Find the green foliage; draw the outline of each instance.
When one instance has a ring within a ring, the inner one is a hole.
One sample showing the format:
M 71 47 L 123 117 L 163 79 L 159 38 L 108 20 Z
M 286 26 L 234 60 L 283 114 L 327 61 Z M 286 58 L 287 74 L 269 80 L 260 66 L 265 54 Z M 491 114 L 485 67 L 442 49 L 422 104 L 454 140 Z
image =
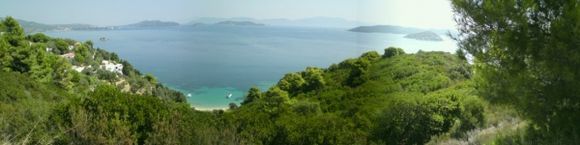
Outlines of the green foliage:
M 39 83 L 22 74 L 11 72 L 6 72 L 0 71 L 0 138 L 5 141 L 16 141 L 27 140 L 27 144 L 50 144 L 54 134 L 48 131 L 46 126 L 44 124 L 51 109 L 56 103 L 69 98 L 70 95 L 60 88 L 54 85 L 45 83 Z
M 111 72 L 104 70 L 98 69 L 100 70 L 97 70 L 96 74 L 98 79 L 104 80 L 112 82 L 116 82 L 117 80 L 117 74 L 113 72 Z
M 68 49 L 70 45 L 68 42 L 62 39 L 57 39 L 56 38 L 55 45 L 56 48 L 54 49 L 59 50 L 57 51 L 61 53 L 57 53 L 58 55 L 68 53 L 69 51 Z
M 41 43 L 30 45 L 23 45 L 19 42 L 26 42 L 26 41 L 21 33 L 17 22 L 11 18 L 7 18 L 4 22 L 6 26 L 9 26 L 11 31 L 8 36 L 2 36 L 2 40 L 0 40 L 0 49 L 2 50 L 0 56 L 0 67 L 5 71 L 13 71 L 28 74 L 32 78 L 43 83 L 54 83 L 66 89 L 71 89 L 73 85 L 71 82 L 72 76 L 69 63 L 65 60 L 54 55 L 46 53 L 44 49 L 45 45 Z M 20 43 L 6 43 L 4 42 L 17 41 Z M 12 37 L 17 35 L 19 37 Z
M 146 74 L 144 78 L 148 81 L 153 84 L 157 84 L 158 82 L 156 78 L 152 75 L 150 74 Z
M 92 51 L 90 50 L 90 46 L 87 44 L 79 44 L 81 45 L 76 45 L 74 49 L 75 54 L 74 63 L 75 61 L 78 65 L 87 64 L 92 64 L 93 62 L 92 55 Z
M 339 66 L 341 68 L 347 68 L 347 70 L 351 72 L 348 75 L 347 80 L 343 83 L 351 87 L 355 87 L 364 83 L 369 79 L 368 74 L 369 68 L 373 62 L 378 60 L 379 58 L 380 60 L 380 55 L 376 52 L 375 51 L 371 51 L 371 52 L 364 53 L 360 58 L 354 59 L 349 59 L 345 61 L 340 63 Z
M 289 103 L 290 100 L 288 92 L 284 91 L 277 87 L 272 87 L 267 91 L 265 92 L 264 97 L 267 102 L 275 105 L 279 105 L 285 103 Z
M 17 20 L 11 17 L 6 17 L 2 23 L 6 33 L 5 36 L 4 36 L 10 45 L 15 46 L 21 46 L 25 45 L 22 39 L 24 39 L 24 31 L 22 27 L 20 25 Z
M 50 37 L 47 36 L 42 33 L 37 33 L 35 34 L 26 36 L 26 39 L 36 43 L 45 43 L 49 41 L 50 41 Z
M 261 91 L 256 87 L 252 87 L 248 92 L 248 93 L 245 98 L 244 102 L 242 102 L 242 104 L 246 104 L 254 101 L 255 100 L 261 99 L 262 97 Z
M 123 65 L 123 69 L 122 70 L 123 74 L 130 76 L 135 76 L 135 75 L 139 76 L 142 75 L 141 72 L 140 72 L 133 67 L 128 61 L 122 60 L 121 63 Z
M 305 91 L 316 90 L 314 89 L 319 89 L 325 86 L 326 82 L 323 76 L 323 70 L 319 68 L 313 67 L 307 67 L 305 71 L 301 74 L 306 82 L 305 85 Z
M 296 92 L 300 92 L 303 87 L 306 83 L 306 80 L 302 78 L 302 77 L 300 74 L 296 73 L 291 73 L 284 75 L 284 77 L 278 82 L 277 86 L 281 87 L 279 88 L 281 89 L 292 93 Z
M 424 52 L 412 55 L 401 55 L 397 57 L 382 58 L 375 52 L 368 52 L 355 59 L 350 59 L 326 69 L 307 68 L 304 72 L 287 74 L 274 86 L 262 94 L 258 89 L 251 89 L 248 96 L 242 106 L 230 112 L 236 122 L 234 126 L 241 126 L 239 130 L 243 138 L 250 144 L 423 144 L 430 140 L 432 136 L 449 133 L 463 134 L 472 129 L 482 127 L 485 122 L 485 102 L 474 95 L 475 91 L 468 81 L 468 77 L 457 76 L 461 70 L 470 70 L 465 61 L 451 54 L 438 52 Z M 314 80 L 324 80 L 324 85 L 311 88 L 306 87 Z M 364 79 L 356 85 L 348 85 L 357 77 Z M 300 90 L 302 82 L 301 77 L 306 82 Z
M 451 127 L 460 113 L 459 106 L 456 101 L 443 98 L 428 98 L 430 99 L 416 101 L 414 100 L 405 100 L 391 104 L 377 120 L 379 123 L 373 134 L 376 139 L 384 141 L 387 144 L 424 144 L 430 139 L 432 135 L 440 134 L 448 131 Z
M 384 58 L 388 58 L 399 55 L 404 55 L 405 53 L 403 49 L 395 47 L 389 47 L 384 50 L 384 53 L 382 57 Z
M 580 61 L 579 41 L 580 33 L 580 11 L 579 2 L 574 0 L 563 0 L 559 1 L 547 0 L 508 0 L 504 1 L 492 0 L 488 1 L 480 0 L 453 0 L 452 2 L 456 15 L 460 33 L 457 37 L 461 50 L 474 57 L 478 86 L 480 93 L 489 100 L 495 103 L 512 105 L 522 112 L 524 116 L 532 121 L 532 127 L 540 133 L 540 138 L 559 142 L 577 144 L 580 140 L 578 136 L 580 129 L 576 124 L 580 122 L 580 118 L 577 114 L 580 110 L 580 99 L 579 95 L 580 75 L 578 68 Z M 549 140 L 545 142 L 552 144 Z
M 380 54 L 379 56 L 378 52 L 374 51 L 370 51 L 370 52 L 363 53 L 360 57 L 359 59 L 364 59 L 370 61 L 375 61 L 380 59 Z
M 207 126 L 209 122 L 196 119 L 207 119 L 207 113 L 195 112 L 190 109 L 187 105 L 160 100 L 155 97 L 134 95 L 122 93 L 110 86 L 103 86 L 98 88 L 87 97 L 77 98 L 73 99 L 68 103 L 58 106 L 54 112 L 50 117 L 50 122 L 57 126 L 57 131 L 60 131 L 66 135 L 58 139 L 54 142 L 62 144 L 145 144 L 171 143 L 176 144 L 193 144 L 198 135 L 193 131 L 200 127 Z
M 6 18 L 2 23 L 3 26 L 10 26 L 1 30 L 0 43 L 0 67 L 3 71 L 18 72 L 28 75 L 37 81 L 43 83 L 53 83 L 67 90 L 79 93 L 85 93 L 97 86 L 106 83 L 113 84 L 125 91 L 148 95 L 156 95 L 160 98 L 184 102 L 186 97 L 183 94 L 165 87 L 160 84 L 151 76 L 144 76 L 126 61 L 120 60 L 116 54 L 92 47 L 93 43 L 89 41 L 82 43 L 69 39 L 57 39 L 51 38 L 41 33 L 25 36 L 20 31 L 21 29 L 16 20 L 12 18 Z M 123 66 L 123 75 L 114 73 L 103 69 L 100 65 L 103 60 L 107 60 L 115 63 L 120 62 Z M 70 59 L 57 56 L 66 53 L 74 53 L 74 58 Z M 72 68 L 73 66 L 84 68 L 81 74 L 77 74 Z M 50 47 L 53 51 L 47 51 Z

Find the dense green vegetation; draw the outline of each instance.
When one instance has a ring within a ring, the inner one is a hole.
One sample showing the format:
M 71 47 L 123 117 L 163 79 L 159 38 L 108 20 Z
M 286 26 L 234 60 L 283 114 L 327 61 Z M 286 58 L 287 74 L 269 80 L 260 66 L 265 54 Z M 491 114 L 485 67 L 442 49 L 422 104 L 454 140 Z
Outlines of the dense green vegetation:
M 0 64 L 2 68 L 0 94 L 1 99 L 0 118 L 2 141 L 8 143 L 37 144 L 424 144 L 435 136 L 449 135 L 455 137 L 462 137 L 466 131 L 486 125 L 486 102 L 475 96 L 471 81 L 470 65 L 455 55 L 441 52 L 420 52 L 416 54 L 406 54 L 401 48 L 387 48 L 382 56 L 376 52 L 368 52 L 357 58 L 349 59 L 325 69 L 310 67 L 304 71 L 286 74 L 277 84 L 264 92 L 252 87 L 241 107 L 233 104 L 231 109 L 226 111 L 200 112 L 191 108 L 179 98 L 183 96 L 160 85 L 154 77 L 142 74 L 113 53 L 93 48 L 91 42 L 78 43 L 72 40 L 51 38 L 41 34 L 25 35 L 15 19 L 8 18 L 1 22 Z M 99 66 L 102 59 L 124 64 L 122 73 L 106 71 Z M 72 66 L 93 66 L 80 72 L 72 70 Z M 75 53 L 74 59 L 58 56 L 68 53 Z
M 580 140 L 580 129 L 578 125 L 580 108 L 580 71 L 578 67 L 580 63 L 580 1 L 574 0 L 452 0 L 461 33 L 458 37 L 461 48 L 460 53 L 469 55 L 474 58 L 478 90 L 481 95 L 494 103 L 511 105 L 521 112 L 525 118 L 531 121 L 530 128 L 499 141 L 506 144 L 578 144 Z
M 580 128 L 576 125 L 580 120 L 580 100 L 578 96 L 580 56 L 580 9 L 578 0 L 451 0 L 459 28 L 458 40 L 460 48 L 456 54 L 437 52 L 420 52 L 409 55 L 399 48 L 387 48 L 382 55 L 377 52 L 368 52 L 326 68 L 307 67 L 304 71 L 285 74 L 278 83 L 267 90 L 250 89 L 241 105 L 231 104 L 230 109 L 207 112 L 193 110 L 185 101 L 182 94 L 162 86 L 152 75 L 143 74 L 115 54 L 93 47 L 92 42 L 79 42 L 68 39 L 52 38 L 40 33 L 27 35 L 15 19 L 9 17 L 0 22 L 0 140 L 2 144 L 222 144 L 255 144 L 259 145 L 282 144 L 387 144 L 391 145 L 420 144 L 578 144 Z M 356 28 L 350 31 L 369 32 L 384 28 L 398 34 L 401 28 L 377 26 Z M 108 70 L 102 67 L 103 60 L 124 65 L 120 72 Z
M 117 86 L 126 92 L 149 95 L 154 95 L 165 99 L 169 99 L 177 101 L 185 101 L 184 96 L 180 93 L 169 89 L 163 86 L 150 77 L 142 74 L 126 61 L 121 59 L 114 53 L 107 52 L 101 49 L 93 48 L 92 42 L 88 41 L 83 43 L 68 39 L 51 38 L 41 33 L 25 35 L 22 28 L 15 19 L 9 17 L 4 20 L 0 26 L 2 33 L 0 43 L 0 68 L 5 71 L 22 73 L 39 82 L 46 83 L 53 83 L 68 91 L 79 93 L 86 93 L 94 89 L 97 85 L 110 84 Z M 121 73 L 112 72 L 103 68 L 103 61 L 115 62 L 124 66 Z M 72 66 L 85 68 L 80 71 L 73 70 Z
M 0 136 L 2 143 L 11 144 L 251 144 L 265 145 L 278 144 L 456 144 L 577 144 L 580 140 L 577 127 L 579 106 L 578 92 L 579 60 L 580 11 L 577 0 L 550 1 L 546 0 L 452 0 L 460 33 L 456 37 L 461 49 L 455 54 L 440 52 L 422 52 L 407 54 L 400 48 L 387 48 L 382 55 L 377 52 L 368 52 L 326 68 L 307 67 L 304 71 L 285 74 L 278 83 L 267 90 L 250 89 L 241 105 L 231 104 L 230 109 L 207 112 L 194 110 L 185 103 L 183 95 L 159 84 L 155 77 L 141 73 L 115 54 L 93 47 L 91 42 L 78 42 L 67 39 L 51 38 L 40 33 L 25 35 L 17 21 L 9 17 L 0 23 Z M 101 67 L 104 59 L 124 66 L 121 72 L 110 71 Z M 85 67 L 80 73 L 72 68 Z M 75 57 L 67 58 L 69 53 L 74 53 Z
M 359 58 L 346 60 L 327 69 L 307 68 L 304 72 L 287 74 L 276 86 L 259 95 L 261 99 L 251 101 L 240 108 L 232 111 L 232 116 L 240 116 L 248 112 L 253 112 L 254 116 L 236 121 L 242 128 L 241 135 L 245 133 L 259 139 L 258 144 L 422 144 L 428 141 L 431 136 L 451 132 L 461 132 L 483 125 L 484 117 L 484 103 L 473 95 L 468 79 L 470 75 L 469 66 L 465 63 L 452 55 L 438 52 L 421 53 L 409 55 L 403 54 L 399 48 L 388 48 L 386 52 L 399 52 L 382 57 L 376 52 L 365 53 Z M 256 115 L 265 117 L 259 121 Z M 255 129 L 261 127 L 267 129 L 259 131 Z M 247 122 L 247 118 L 255 121 Z

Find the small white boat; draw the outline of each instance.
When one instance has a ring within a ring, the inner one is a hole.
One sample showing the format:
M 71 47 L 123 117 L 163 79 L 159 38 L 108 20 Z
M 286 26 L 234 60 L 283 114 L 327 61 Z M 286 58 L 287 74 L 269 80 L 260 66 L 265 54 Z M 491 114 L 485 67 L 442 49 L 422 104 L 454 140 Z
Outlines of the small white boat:
M 233 94 L 231 93 L 230 93 L 225 97 L 228 99 L 230 99 L 231 98 Z
M 189 94 L 188 92 L 187 97 L 191 97 L 192 96 L 190 92 Z

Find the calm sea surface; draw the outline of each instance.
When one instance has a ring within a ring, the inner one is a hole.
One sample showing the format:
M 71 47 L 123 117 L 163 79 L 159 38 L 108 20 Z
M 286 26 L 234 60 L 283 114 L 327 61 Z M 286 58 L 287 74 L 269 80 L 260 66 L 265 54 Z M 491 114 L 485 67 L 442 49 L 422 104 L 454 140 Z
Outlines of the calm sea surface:
M 419 50 L 428 51 L 439 51 L 454 52 L 456 47 L 453 41 L 447 38 L 441 42 L 421 41 L 403 38 L 404 35 L 392 34 L 359 33 L 351 32 L 341 29 L 277 27 L 272 26 L 262 27 L 210 26 L 202 26 L 200 27 L 185 27 L 149 30 L 80 31 L 47 32 L 47 34 L 56 37 L 70 38 L 81 41 L 92 40 L 96 46 L 116 53 L 122 58 L 128 60 L 143 73 L 150 73 L 157 77 L 165 85 L 191 95 L 187 100 L 193 106 L 201 109 L 224 108 L 231 102 L 239 103 L 249 88 L 253 86 L 257 86 L 264 90 L 275 83 L 286 73 L 300 71 L 309 66 L 325 67 L 348 58 L 356 57 L 367 51 L 376 50 L 382 54 L 384 48 L 391 46 L 402 47 L 407 53 L 414 53 Z M 100 41 L 99 37 L 107 37 L 108 41 Z M 229 93 L 233 94 L 230 99 L 226 98 Z

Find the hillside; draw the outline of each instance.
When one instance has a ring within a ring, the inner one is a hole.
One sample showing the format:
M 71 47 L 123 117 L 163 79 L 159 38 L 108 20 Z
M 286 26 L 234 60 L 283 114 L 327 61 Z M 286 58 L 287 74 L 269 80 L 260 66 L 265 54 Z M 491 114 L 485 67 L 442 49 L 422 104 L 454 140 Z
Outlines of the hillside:
M 76 42 L 72 40 L 52 38 L 39 34 L 25 36 L 15 19 L 8 18 L 0 23 L 0 66 L 2 70 L 0 74 L 0 142 L 8 144 L 210 144 L 333 144 L 425 144 L 433 138 L 456 138 L 460 140 L 471 130 L 487 127 L 504 119 L 502 111 L 489 113 L 487 103 L 475 95 L 471 79 L 471 66 L 464 60 L 452 54 L 440 52 L 420 52 L 416 54 L 406 54 L 401 48 L 387 48 L 382 56 L 376 52 L 369 52 L 326 68 L 307 67 L 305 71 L 286 74 L 277 84 L 263 92 L 255 88 L 250 89 L 241 106 L 231 104 L 230 109 L 210 112 L 195 111 L 183 100 L 183 95 L 160 85 L 152 75 L 143 75 L 113 53 L 93 48 L 91 42 Z M 122 65 L 123 69 L 100 67 L 108 64 L 115 66 Z
M 230 115 L 241 129 L 240 135 L 260 144 L 372 144 L 376 143 L 399 144 L 425 144 L 431 136 L 451 132 L 460 133 L 483 125 L 484 119 L 484 104 L 482 100 L 475 96 L 469 80 L 471 75 L 469 65 L 463 61 L 450 54 L 439 52 L 421 52 L 417 54 L 405 54 L 401 49 L 395 48 L 385 49 L 385 55 L 382 56 L 375 52 L 364 53 L 360 58 L 350 59 L 331 66 L 327 69 L 315 68 L 308 68 L 302 72 L 286 74 L 277 84 L 265 92 L 261 93 L 255 88 L 250 91 L 247 99 L 241 107 L 232 111 Z
M 111 53 L 98 48 L 94 48 L 92 42 L 79 42 L 70 39 L 52 38 L 40 33 L 25 36 L 22 27 L 19 26 L 17 21 L 11 18 L 7 18 L 4 22 L 3 26 L 9 30 L 8 32 L 2 32 L 3 43 L 1 43 L 0 51 L 2 54 L 0 58 L 0 62 L 2 70 L 25 74 L 40 82 L 53 82 L 64 89 L 79 93 L 86 93 L 90 90 L 94 90 L 96 86 L 107 84 L 116 86 L 123 91 L 138 94 L 152 95 L 154 94 L 162 98 L 178 101 L 185 100 L 183 95 L 175 91 L 170 90 L 157 82 L 154 77 L 142 74 L 137 70 L 128 62 L 119 58 L 115 53 Z

